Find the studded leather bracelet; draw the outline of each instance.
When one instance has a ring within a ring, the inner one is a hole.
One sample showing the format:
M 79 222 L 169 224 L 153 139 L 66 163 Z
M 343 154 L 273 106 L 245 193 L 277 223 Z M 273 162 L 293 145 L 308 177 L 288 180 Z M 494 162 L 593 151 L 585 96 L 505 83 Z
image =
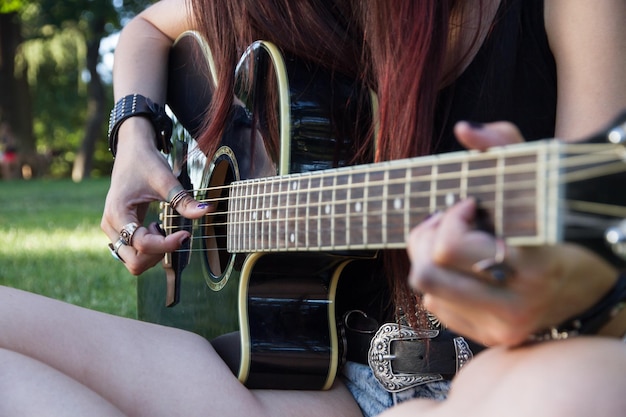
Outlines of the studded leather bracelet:
M 611 290 L 601 299 L 589 309 L 579 316 L 570 319 L 560 325 L 529 337 L 529 342 L 538 342 L 552 340 L 561 340 L 580 335 L 588 335 L 595 334 L 621 312 L 626 306 L 626 272 L 622 272 L 619 276 L 617 281 Z
M 157 149 L 165 153 L 170 153 L 172 145 L 170 140 L 172 133 L 173 125 L 172 121 L 165 111 L 164 107 L 139 94 L 132 94 L 121 98 L 115 105 L 110 114 L 108 135 L 109 149 L 115 158 L 116 152 L 119 128 L 124 121 L 131 117 L 138 116 L 147 118 L 154 127 L 156 144 Z

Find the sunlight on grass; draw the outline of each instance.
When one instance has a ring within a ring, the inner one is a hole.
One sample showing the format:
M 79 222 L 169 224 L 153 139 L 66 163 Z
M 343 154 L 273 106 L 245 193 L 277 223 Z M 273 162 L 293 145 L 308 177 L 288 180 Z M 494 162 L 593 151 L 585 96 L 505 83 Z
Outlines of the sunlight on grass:
M 3 237 L 7 243 L 7 247 L 3 251 L 6 255 L 17 254 L 23 251 L 33 251 L 38 254 L 46 254 L 63 253 L 67 251 L 86 252 L 101 252 L 106 247 L 107 243 L 106 236 L 99 232 L 95 235 L 93 230 L 64 230 L 60 229 L 46 230 L 32 230 L 25 233 L 15 229 L 11 229 L 3 232 Z
M 118 262 L 113 259 L 107 247 L 108 239 L 98 227 L 105 195 L 108 187 L 108 180 L 92 180 L 77 184 L 66 181 L 42 181 L 0 183 L 0 231 L 4 244 L 0 246 L 0 284 L 26 290 L 97 310 L 128 317 L 136 317 L 136 279 Z

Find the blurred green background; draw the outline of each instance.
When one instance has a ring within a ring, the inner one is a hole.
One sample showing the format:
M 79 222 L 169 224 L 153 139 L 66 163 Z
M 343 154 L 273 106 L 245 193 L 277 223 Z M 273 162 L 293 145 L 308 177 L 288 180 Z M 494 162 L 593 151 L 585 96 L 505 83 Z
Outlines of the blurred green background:
M 0 284 L 24 289 L 98 310 L 129 317 L 136 317 L 136 278 L 130 275 L 121 263 L 114 261 L 107 248 L 108 240 L 99 227 L 112 161 L 106 141 L 108 114 L 113 105 L 111 72 L 114 50 L 121 26 L 155 0 L 0 0 L 0 169 Z
M 0 234 L 2 241 L 0 248 L 0 284 L 23 289 L 101 311 L 128 317 L 136 317 L 136 278 L 129 273 L 120 262 L 114 260 L 107 247 L 108 239 L 100 229 L 99 224 L 109 180 L 102 178 L 86 180 L 77 184 L 68 179 L 54 180 L 13 181 L 0 183 Z
M 106 142 L 108 114 L 113 104 L 111 84 L 112 76 L 113 53 L 121 26 L 155 0 L 0 0 L 0 157 L 9 147 L 17 150 L 17 162 L 10 172 L 0 171 L 0 176 L 15 178 L 71 178 L 77 182 L 86 178 L 107 176 L 110 171 L 111 159 Z

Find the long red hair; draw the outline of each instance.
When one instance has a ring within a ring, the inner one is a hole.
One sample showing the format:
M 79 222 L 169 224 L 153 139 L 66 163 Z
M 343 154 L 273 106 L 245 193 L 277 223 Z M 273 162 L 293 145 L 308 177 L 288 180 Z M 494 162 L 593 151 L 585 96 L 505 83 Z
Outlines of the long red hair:
M 209 41 L 218 71 L 219 81 L 208 115 L 204 134 L 199 138 L 200 148 L 209 151 L 223 131 L 233 97 L 234 68 L 240 55 L 249 44 L 260 39 L 271 41 L 287 53 L 302 57 L 323 67 L 354 77 L 376 92 L 378 100 L 378 126 L 375 159 L 380 161 L 429 154 L 433 148 L 435 110 L 438 92 L 443 84 L 458 67 L 444 68 L 448 50 L 451 17 L 453 13 L 463 13 L 463 1 L 453 0 L 313 0 L 303 1 L 281 0 L 264 1 L 252 0 L 189 0 L 197 27 Z M 396 302 L 410 319 L 417 316 L 417 303 L 406 282 L 409 263 L 404 251 L 389 252 L 385 258 L 385 266 Z M 371 155 L 374 144 L 369 139 L 355 155 Z M 458 56 L 457 61 L 459 66 L 463 57 Z

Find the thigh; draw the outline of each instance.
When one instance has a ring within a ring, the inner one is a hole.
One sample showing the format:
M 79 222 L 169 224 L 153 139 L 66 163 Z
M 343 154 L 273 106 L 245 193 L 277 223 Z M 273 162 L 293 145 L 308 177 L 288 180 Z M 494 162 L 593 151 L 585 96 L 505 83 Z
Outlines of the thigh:
M 503 415 L 511 417 L 549 417 L 560 415 L 571 417 L 581 416 L 610 417 L 621 415 L 626 408 L 626 398 L 622 392 L 626 379 L 626 345 L 615 339 L 581 338 L 544 343 L 513 349 L 491 349 L 480 354 L 465 367 L 455 379 L 448 399 L 440 403 L 428 401 L 407 402 L 395 409 L 390 410 L 385 416 L 396 417 L 414 415 L 418 410 L 423 417 L 451 416 L 459 414 L 469 417 L 499 417 Z
M 358 408 L 345 388 L 338 385 L 328 392 L 249 391 L 237 380 L 205 339 L 192 333 L 176 329 L 100 313 L 21 291 L 0 287 L 0 346 L 21 353 L 53 367 L 112 402 L 126 414 L 151 416 L 194 415 L 209 411 L 218 415 L 293 415 L 295 409 L 298 415 L 359 415 Z
M 123 417 L 122 412 L 99 395 L 53 368 L 31 358 L 9 350 L 0 349 L 0 415 L 4 416 L 33 415 L 44 415 L 48 416 L 65 415 L 87 415 L 107 417 Z

